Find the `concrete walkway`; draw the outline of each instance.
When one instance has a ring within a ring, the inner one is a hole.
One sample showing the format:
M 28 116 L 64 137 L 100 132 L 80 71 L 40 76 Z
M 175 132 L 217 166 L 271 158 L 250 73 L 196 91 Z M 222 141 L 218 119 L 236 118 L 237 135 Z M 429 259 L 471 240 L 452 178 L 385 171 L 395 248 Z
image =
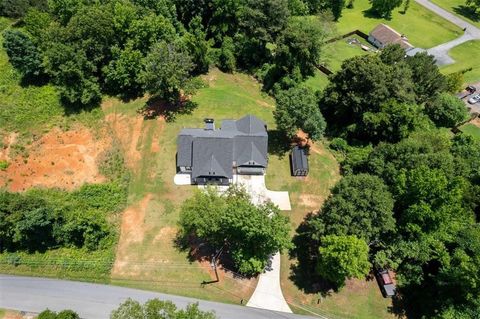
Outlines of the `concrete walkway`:
M 418 3 L 431 11 L 456 25 L 462 29 L 466 29 L 463 35 L 458 38 L 429 49 L 426 51 L 431 55 L 435 57 L 437 61 L 437 64 L 441 66 L 451 64 L 455 62 L 448 54 L 448 51 L 457 46 L 465 42 L 472 40 L 480 40 L 480 29 L 457 16 L 431 2 L 428 0 L 414 0 Z

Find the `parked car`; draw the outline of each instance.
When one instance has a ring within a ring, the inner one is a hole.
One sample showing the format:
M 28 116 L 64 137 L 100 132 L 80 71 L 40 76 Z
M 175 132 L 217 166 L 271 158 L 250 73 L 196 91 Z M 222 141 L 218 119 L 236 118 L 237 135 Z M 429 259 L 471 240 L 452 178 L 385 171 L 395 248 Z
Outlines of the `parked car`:
M 476 87 L 469 85 L 471 86 L 467 86 L 464 91 L 456 95 L 460 99 L 462 99 L 476 92 Z
M 468 103 L 473 104 L 478 103 L 476 102 L 480 102 L 480 94 L 477 94 L 475 95 L 468 100 Z
M 385 298 L 389 297 L 393 297 L 395 294 L 396 287 L 392 279 L 388 270 L 384 269 L 378 269 L 374 272 L 381 290 L 382 294 Z

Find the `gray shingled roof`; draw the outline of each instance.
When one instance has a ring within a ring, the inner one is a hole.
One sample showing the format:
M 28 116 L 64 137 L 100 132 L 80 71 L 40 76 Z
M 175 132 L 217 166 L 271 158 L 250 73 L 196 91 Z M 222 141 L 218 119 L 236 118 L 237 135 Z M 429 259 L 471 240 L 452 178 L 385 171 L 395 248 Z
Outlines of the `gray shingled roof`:
M 265 123 L 253 115 L 248 115 L 238 120 L 222 120 L 221 129 L 211 130 L 207 130 L 203 128 L 191 129 L 192 128 L 183 129 L 179 134 L 177 141 L 177 166 L 192 166 L 192 177 L 215 175 L 232 178 L 232 170 L 234 161 L 237 165 L 259 165 L 265 167 L 267 166 L 268 147 L 268 136 Z
M 248 115 L 236 121 L 237 130 L 243 133 L 251 135 L 258 135 L 256 134 L 266 135 L 266 124 L 262 121 L 256 117 L 252 115 Z
M 233 160 L 233 139 L 227 138 L 219 138 L 199 137 L 194 139 L 193 144 L 193 163 L 192 174 L 194 177 L 203 176 L 222 176 L 232 178 L 233 174 L 232 162 Z
M 235 137 L 234 150 L 234 159 L 237 165 L 260 165 L 266 167 L 267 165 L 267 153 L 260 151 L 268 148 L 268 141 L 267 137 L 261 136 L 256 136 L 240 135 Z

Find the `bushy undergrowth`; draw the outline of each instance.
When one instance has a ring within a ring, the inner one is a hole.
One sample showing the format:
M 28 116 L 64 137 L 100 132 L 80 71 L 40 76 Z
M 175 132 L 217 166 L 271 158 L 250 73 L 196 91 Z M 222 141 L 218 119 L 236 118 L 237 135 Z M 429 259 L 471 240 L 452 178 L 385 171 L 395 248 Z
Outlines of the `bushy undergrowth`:
M 127 198 L 128 174 L 123 165 L 123 159 L 119 153 L 109 162 L 110 181 L 102 184 L 86 184 L 74 191 L 70 192 L 58 189 L 32 189 L 24 193 L 0 192 L 0 271 L 14 273 L 38 274 L 88 278 L 107 278 L 114 260 L 114 249 L 118 238 L 117 221 L 118 213 L 125 207 Z

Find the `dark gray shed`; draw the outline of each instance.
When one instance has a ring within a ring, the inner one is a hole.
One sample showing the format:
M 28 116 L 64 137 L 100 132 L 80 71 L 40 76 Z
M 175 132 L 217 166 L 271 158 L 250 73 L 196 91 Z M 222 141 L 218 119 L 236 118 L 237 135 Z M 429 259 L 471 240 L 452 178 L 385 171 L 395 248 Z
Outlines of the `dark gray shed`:
M 292 173 L 292 176 L 306 176 L 308 175 L 309 167 L 307 154 L 307 150 L 298 146 L 295 146 L 292 150 L 290 157 Z

